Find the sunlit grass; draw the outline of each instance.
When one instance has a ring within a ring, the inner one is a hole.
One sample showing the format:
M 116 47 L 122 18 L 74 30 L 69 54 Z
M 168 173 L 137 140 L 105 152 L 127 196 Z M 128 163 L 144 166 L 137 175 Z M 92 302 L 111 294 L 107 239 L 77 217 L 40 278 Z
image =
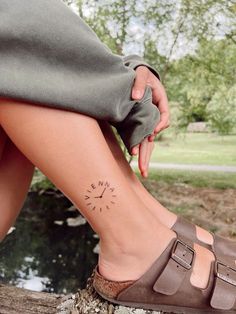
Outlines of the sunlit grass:
M 179 134 L 178 136 L 169 134 L 164 136 L 163 141 L 155 141 L 155 148 L 152 154 L 151 161 L 155 162 L 166 163 L 191 164 L 225 165 L 230 166 L 230 165 L 235 166 L 236 164 L 236 135 L 232 135 L 221 137 L 217 135 L 209 133 L 194 133 L 188 133 L 184 134 Z
M 148 178 L 144 180 L 150 179 L 155 180 L 159 182 L 163 181 L 169 184 L 186 184 L 198 187 L 209 187 L 222 189 L 231 188 L 236 189 L 236 173 L 209 172 L 203 172 L 189 171 L 177 170 L 160 169 L 156 170 L 150 170 Z M 136 170 L 137 175 L 140 177 L 140 173 Z

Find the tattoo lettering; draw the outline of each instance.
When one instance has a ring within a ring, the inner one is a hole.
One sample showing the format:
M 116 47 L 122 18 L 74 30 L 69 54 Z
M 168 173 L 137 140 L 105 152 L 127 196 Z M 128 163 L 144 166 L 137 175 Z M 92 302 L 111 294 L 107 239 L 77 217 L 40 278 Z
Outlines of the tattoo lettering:
M 117 195 L 115 193 L 115 188 L 111 186 L 111 184 L 107 181 L 100 180 L 96 183 L 94 182 L 90 184 L 90 187 L 85 191 L 87 192 L 84 197 L 84 200 L 87 201 L 86 204 L 90 209 L 94 211 L 97 207 L 100 213 L 101 212 L 105 210 L 110 210 L 116 203 L 116 199 Z

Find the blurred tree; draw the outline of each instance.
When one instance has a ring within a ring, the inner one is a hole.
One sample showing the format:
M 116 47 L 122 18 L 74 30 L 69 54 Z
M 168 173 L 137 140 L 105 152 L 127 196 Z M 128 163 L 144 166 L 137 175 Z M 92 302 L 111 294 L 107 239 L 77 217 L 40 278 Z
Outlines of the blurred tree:
M 225 85 L 223 86 L 221 85 L 219 89 L 213 96 L 211 100 L 208 105 L 209 119 L 209 123 L 213 131 L 217 131 L 221 135 L 227 135 L 231 132 L 235 130 L 236 120 L 236 84 L 229 89 Z
M 172 63 L 166 84 L 168 88 L 170 100 L 178 101 L 182 114 L 180 117 L 180 126 L 185 127 L 189 122 L 200 121 L 212 121 L 213 117 L 216 113 L 213 107 L 216 108 L 216 99 L 221 104 L 222 108 L 225 112 L 230 108 L 231 113 L 228 119 L 232 121 L 235 119 L 233 107 L 236 106 L 233 100 L 233 94 L 229 92 L 236 83 L 236 75 L 235 71 L 236 57 L 236 47 L 233 41 L 229 39 L 215 40 L 211 40 L 201 39 L 201 45 L 194 56 L 188 56 Z M 234 129 L 226 127 L 229 131 Z M 214 122 L 214 130 L 217 125 Z
M 127 33 L 127 29 L 131 19 L 133 17 L 136 15 L 136 4 L 137 0 L 132 0 L 128 2 L 125 0 L 105 1 L 86 0 L 78 0 L 76 2 L 78 9 L 80 15 L 85 21 L 96 33 L 101 40 L 115 53 L 122 55 L 123 53 L 123 47 L 124 43 L 128 41 Z
M 193 121 L 207 121 L 213 112 L 211 99 L 218 90 L 230 89 L 235 83 L 235 66 L 236 22 L 235 16 L 236 10 L 235 0 L 179 0 L 175 1 L 171 0 L 160 1 L 152 0 L 132 0 L 128 2 L 124 0 L 65 0 L 68 4 L 77 6 L 79 15 L 84 19 L 97 34 L 100 39 L 115 53 L 122 55 L 128 47 L 133 47 L 133 53 L 141 52 L 146 61 L 157 68 L 167 89 L 169 100 L 180 104 L 181 117 L 179 125 L 184 126 Z M 225 96 L 218 93 L 218 99 Z M 211 111 L 207 108 L 211 101 Z

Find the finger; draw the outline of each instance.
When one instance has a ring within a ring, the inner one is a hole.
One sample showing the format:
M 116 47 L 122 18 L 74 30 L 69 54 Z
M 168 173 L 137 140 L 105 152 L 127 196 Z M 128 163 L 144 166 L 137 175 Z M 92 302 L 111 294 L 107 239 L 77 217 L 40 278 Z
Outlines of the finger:
M 166 99 L 167 98 L 162 98 L 159 100 L 158 107 L 158 108 L 160 112 L 160 120 L 156 127 L 155 127 L 154 131 L 154 135 L 155 135 L 164 129 L 168 127 L 169 127 L 170 115 L 169 111 L 168 102 Z
M 156 127 L 154 131 L 154 133 L 155 135 L 161 131 L 169 126 L 170 114 L 169 110 L 168 99 L 164 88 L 160 81 L 156 81 L 156 83 L 154 87 L 152 89 L 152 97 L 153 103 L 157 105 L 160 112 L 160 121 Z
M 137 155 L 139 151 L 139 144 L 137 145 L 132 147 L 131 152 L 132 155 Z
M 169 113 L 163 112 L 162 114 L 161 112 L 161 117 L 160 121 L 157 125 L 154 130 L 154 134 L 156 135 L 157 134 L 161 131 L 169 127 Z
M 140 144 L 139 151 L 139 155 L 138 162 L 140 173 L 143 175 L 144 168 L 146 156 L 147 144 L 147 142 L 145 138 Z
M 147 177 L 148 177 L 149 166 L 152 152 L 154 148 L 154 142 L 148 142 L 147 154 L 146 155 L 145 167 L 144 176 Z
M 148 176 L 148 172 L 149 164 L 151 156 L 154 146 L 154 142 L 150 142 L 148 141 L 148 137 L 146 137 L 142 142 L 140 145 L 139 163 L 139 168 L 141 173 L 143 177 L 147 177 Z
M 153 134 L 149 135 L 148 140 L 150 141 L 148 142 L 153 142 L 155 138 L 155 135 L 153 131 Z
M 168 100 L 166 92 L 164 87 L 161 82 L 157 79 L 155 79 L 153 80 L 155 81 L 151 80 L 152 84 L 151 83 L 152 91 L 152 97 L 153 103 L 157 105 L 160 109 L 162 111 L 168 111 Z
M 143 66 L 138 66 L 135 71 L 136 71 L 136 75 L 133 86 L 132 91 L 132 98 L 135 99 L 140 99 L 143 97 L 147 83 L 149 72 L 150 71 L 147 67 Z

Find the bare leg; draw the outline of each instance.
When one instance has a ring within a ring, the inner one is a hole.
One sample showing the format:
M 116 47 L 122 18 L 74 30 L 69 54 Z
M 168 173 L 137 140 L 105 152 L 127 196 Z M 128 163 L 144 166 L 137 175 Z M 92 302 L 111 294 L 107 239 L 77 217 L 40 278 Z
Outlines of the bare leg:
M 30 161 L 21 153 L 3 131 L 0 127 L 0 149 L 1 153 L 0 164 L 0 215 L 0 241 L 3 239 L 10 228 L 14 223 L 22 207 L 33 175 L 34 167 Z
M 133 171 L 130 165 L 127 161 L 113 132 L 111 127 L 108 122 L 101 121 L 100 126 L 102 130 L 108 144 L 121 170 L 126 177 L 134 191 L 140 199 L 144 202 L 146 206 L 160 222 L 169 228 L 171 228 L 175 222 L 177 218 L 175 214 L 171 212 L 161 204 L 148 192 L 139 180 L 135 173 Z M 211 234 L 205 230 L 197 226 L 197 237 L 204 242 L 211 244 L 213 243 L 213 239 Z
M 5 132 L 4 131 L 0 125 L 0 159 L 1 161 L 3 151 L 4 149 L 7 138 L 7 136 Z
M 99 234 L 101 242 L 101 250 L 99 256 L 99 269 L 104 276 L 112 280 L 131 280 L 139 278 L 150 266 L 153 262 L 163 251 L 167 245 L 176 235 L 157 220 L 135 194 L 117 164 L 108 146 L 97 121 L 89 117 L 76 113 L 9 101 L 0 103 L 0 122 L 7 134 L 24 155 L 34 164 L 65 194 L 87 219 L 95 231 Z M 196 252 L 196 261 L 191 279 L 192 284 L 202 287 L 206 287 L 211 262 L 214 258 L 213 254 L 205 248 L 195 244 Z M 115 201 L 112 205 L 113 198 L 113 194 Z

